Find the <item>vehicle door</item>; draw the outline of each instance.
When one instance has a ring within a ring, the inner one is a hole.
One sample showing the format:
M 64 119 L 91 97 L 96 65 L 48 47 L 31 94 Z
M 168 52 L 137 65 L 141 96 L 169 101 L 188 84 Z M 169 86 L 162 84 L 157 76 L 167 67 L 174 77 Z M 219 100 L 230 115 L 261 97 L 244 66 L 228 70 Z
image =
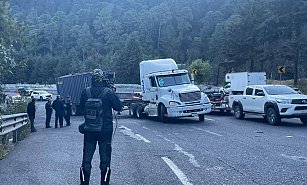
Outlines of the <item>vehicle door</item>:
M 253 110 L 253 105 L 251 104 L 252 100 L 252 97 L 254 89 L 253 87 L 247 87 L 245 90 L 245 95 L 243 95 L 242 101 L 243 109 L 244 111 L 248 111 L 249 112 Z
M 256 87 L 254 91 L 254 93 L 252 99 L 252 103 L 254 111 L 255 112 L 260 113 L 264 113 L 264 107 L 266 100 L 265 94 L 264 90 L 260 87 Z
M 158 89 L 155 76 L 151 76 L 150 78 L 149 76 L 150 86 L 149 90 L 150 92 L 150 97 L 149 114 L 151 115 L 155 115 L 157 110 L 158 93 Z

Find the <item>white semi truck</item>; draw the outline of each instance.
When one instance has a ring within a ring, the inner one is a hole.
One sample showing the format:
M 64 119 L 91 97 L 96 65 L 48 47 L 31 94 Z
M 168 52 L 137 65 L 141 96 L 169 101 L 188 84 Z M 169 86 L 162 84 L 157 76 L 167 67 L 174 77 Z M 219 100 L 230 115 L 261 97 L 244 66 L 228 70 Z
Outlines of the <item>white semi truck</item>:
M 207 96 L 201 92 L 199 88 L 190 82 L 187 70 L 179 70 L 176 62 L 172 59 L 157 59 L 155 60 L 142 61 L 139 66 L 140 66 L 141 95 L 139 100 L 129 105 L 129 110 L 135 117 L 154 116 L 158 116 L 161 122 L 166 122 L 170 118 L 194 116 L 198 116 L 200 121 L 204 121 L 204 114 L 211 112 L 211 105 Z

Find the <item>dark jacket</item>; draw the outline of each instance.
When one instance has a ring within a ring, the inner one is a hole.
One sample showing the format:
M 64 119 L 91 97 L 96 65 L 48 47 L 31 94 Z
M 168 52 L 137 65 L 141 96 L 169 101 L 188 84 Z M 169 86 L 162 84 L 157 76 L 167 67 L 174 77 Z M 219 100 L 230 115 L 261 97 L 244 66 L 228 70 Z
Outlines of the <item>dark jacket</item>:
M 52 104 L 52 108 L 55 110 L 57 115 L 64 115 L 64 104 L 62 100 L 58 99 L 54 100 Z
M 71 101 L 66 101 L 65 106 L 65 110 L 67 115 L 71 115 L 72 113 L 72 105 Z
M 116 110 L 114 111 L 119 111 L 123 108 L 122 107 L 121 103 L 118 97 L 113 90 L 110 89 L 110 88 L 100 86 L 97 87 L 91 87 L 90 90 L 93 98 L 97 98 L 105 88 L 107 88 L 107 90 L 106 94 L 102 97 L 101 97 L 103 109 L 103 120 L 104 128 L 107 129 L 112 129 L 113 127 L 113 118 L 112 109 Z M 82 92 L 81 96 L 80 105 L 81 111 L 84 112 L 85 110 L 85 104 L 88 98 L 86 93 L 86 89 L 85 88 Z
M 45 105 L 46 115 L 52 115 L 53 109 L 52 108 L 52 104 L 50 103 L 49 105 L 48 101 Z
M 36 110 L 35 106 L 35 102 L 32 101 L 28 103 L 27 108 L 27 113 L 29 117 L 34 117 L 35 119 L 35 114 Z

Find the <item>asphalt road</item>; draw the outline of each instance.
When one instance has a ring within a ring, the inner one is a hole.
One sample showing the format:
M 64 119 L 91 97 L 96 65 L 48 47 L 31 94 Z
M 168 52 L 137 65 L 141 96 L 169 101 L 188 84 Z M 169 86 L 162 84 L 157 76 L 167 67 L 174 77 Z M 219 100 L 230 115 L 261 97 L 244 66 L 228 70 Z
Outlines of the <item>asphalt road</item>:
M 284 120 L 282 126 L 272 126 L 265 123 L 262 117 L 247 116 L 245 120 L 237 120 L 232 116 L 219 113 L 211 114 L 206 116 L 205 122 L 199 122 L 197 118 L 186 118 L 174 120 L 167 124 L 158 122 L 154 119 L 145 119 L 141 120 L 130 118 L 126 111 L 119 116 L 113 143 L 111 185 L 118 185 L 148 185 L 169 185 L 240 184 L 244 185 L 263 184 L 273 185 L 280 184 L 307 185 L 307 126 L 303 126 L 298 119 Z M 69 184 L 74 185 L 79 184 L 79 169 L 82 158 L 83 135 L 78 132 L 78 125 L 83 121 L 83 117 L 72 117 L 72 126 L 55 129 L 52 119 L 52 129 L 44 129 L 44 102 L 38 102 L 38 115 L 36 119 L 36 126 L 38 132 L 32 133 L 24 140 L 19 143 L 0 163 L 0 185 L 60 185 Z M 100 174 L 98 153 L 96 152 L 92 163 L 93 167 L 92 172 L 91 184 L 99 184 Z

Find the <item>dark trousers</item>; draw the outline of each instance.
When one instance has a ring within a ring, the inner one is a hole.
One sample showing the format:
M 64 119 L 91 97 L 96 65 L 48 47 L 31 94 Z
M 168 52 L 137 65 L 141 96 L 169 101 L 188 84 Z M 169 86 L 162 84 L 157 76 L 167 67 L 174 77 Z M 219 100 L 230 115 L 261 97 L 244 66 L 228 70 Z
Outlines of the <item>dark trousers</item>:
M 81 185 L 88 185 L 90 180 L 91 169 L 92 167 L 91 163 L 96 147 L 98 141 L 99 149 L 100 160 L 101 180 L 101 185 L 109 185 L 111 169 L 110 171 L 111 153 L 111 151 L 112 129 L 108 130 L 108 131 L 104 130 L 100 132 L 91 132 L 85 131 L 84 136 L 84 137 L 83 159 L 80 174 Z
M 30 124 L 31 128 L 31 132 L 32 131 L 36 130 L 34 126 L 34 121 L 35 117 L 33 116 L 29 116 Z
M 49 127 L 50 127 L 50 123 L 52 114 L 46 114 L 46 120 L 45 124 L 46 128 Z
M 65 117 L 66 124 L 68 125 L 72 124 L 70 122 L 70 119 L 71 115 L 67 113 L 66 112 L 64 119 Z
M 63 114 L 55 113 L 55 128 L 59 127 L 58 126 L 58 122 L 59 122 L 59 125 L 62 126 L 63 126 Z

